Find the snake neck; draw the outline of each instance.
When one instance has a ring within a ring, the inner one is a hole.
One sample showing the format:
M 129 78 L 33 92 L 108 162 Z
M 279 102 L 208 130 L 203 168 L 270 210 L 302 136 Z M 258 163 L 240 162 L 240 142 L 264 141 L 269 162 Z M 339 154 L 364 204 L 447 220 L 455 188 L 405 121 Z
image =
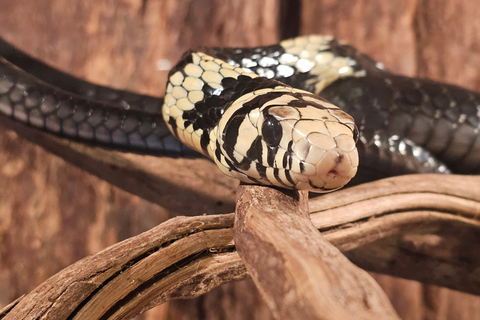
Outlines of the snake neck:
M 215 154 L 217 135 L 211 131 L 218 125 L 220 119 L 233 103 L 240 97 L 260 89 L 273 88 L 279 85 L 278 81 L 262 77 L 239 68 L 234 67 L 223 61 L 200 52 L 191 51 L 186 53 L 180 61 L 170 72 L 164 104 L 162 110 L 164 118 L 172 133 L 188 146 L 202 153 L 211 159 L 215 159 Z

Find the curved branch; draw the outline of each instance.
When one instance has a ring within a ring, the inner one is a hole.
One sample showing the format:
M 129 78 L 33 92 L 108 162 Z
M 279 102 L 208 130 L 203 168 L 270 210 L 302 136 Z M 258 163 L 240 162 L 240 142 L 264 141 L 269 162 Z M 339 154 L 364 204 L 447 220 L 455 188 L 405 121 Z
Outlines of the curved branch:
M 480 266 L 479 245 L 480 241 L 480 177 L 462 176 L 413 175 L 383 180 L 325 195 L 310 201 L 311 217 L 314 224 L 332 244 L 345 253 L 357 265 L 375 271 L 404 277 L 480 295 L 480 276 L 477 271 Z M 247 277 L 247 272 L 233 245 L 233 214 L 211 216 L 180 217 L 172 219 L 149 231 L 108 248 L 92 256 L 87 257 L 56 274 L 3 312 L 4 319 L 35 318 L 74 319 L 80 315 L 97 318 L 108 315 L 112 319 L 127 318 L 170 299 L 197 296 L 223 283 Z M 99 309 L 99 301 L 109 301 Z
M 262 186 L 249 186 L 241 185 L 237 194 L 237 202 L 234 229 L 234 237 L 237 250 L 244 261 L 263 297 L 276 319 L 399 319 L 386 295 L 370 275 L 350 262 L 343 254 L 323 237 L 313 225 L 310 219 L 308 208 L 308 192 L 282 191 Z

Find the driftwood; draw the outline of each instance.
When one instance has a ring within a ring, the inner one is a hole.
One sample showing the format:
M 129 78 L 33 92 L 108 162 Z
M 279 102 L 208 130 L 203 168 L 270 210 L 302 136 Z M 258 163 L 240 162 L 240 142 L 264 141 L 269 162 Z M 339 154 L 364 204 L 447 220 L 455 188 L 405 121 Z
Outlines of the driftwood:
M 374 280 L 363 270 L 355 266 L 337 249 L 325 239 L 311 223 L 308 208 L 308 192 L 283 191 L 261 186 L 241 186 L 238 191 L 234 230 L 236 247 L 266 302 L 276 319 L 399 319 L 385 294 Z
M 480 176 L 458 176 L 414 175 L 387 179 L 329 194 L 310 200 L 311 219 L 315 227 L 323 233 L 325 239 L 347 254 L 354 263 L 384 273 L 406 277 L 480 295 L 480 277 L 477 271 L 480 266 L 480 258 L 477 253 L 480 234 L 480 191 Z M 125 319 L 171 299 L 197 296 L 223 283 L 247 277 L 247 271 L 233 244 L 233 214 L 222 215 L 183 217 L 174 218 L 151 230 L 117 244 L 95 255 L 86 258 L 63 270 L 3 311 L 3 319 L 33 318 L 70 319 L 93 318 Z

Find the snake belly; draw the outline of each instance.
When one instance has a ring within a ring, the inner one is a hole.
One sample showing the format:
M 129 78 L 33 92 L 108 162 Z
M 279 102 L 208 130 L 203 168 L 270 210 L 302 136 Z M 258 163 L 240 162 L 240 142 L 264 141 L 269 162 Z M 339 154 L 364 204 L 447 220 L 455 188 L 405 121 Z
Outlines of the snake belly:
M 293 88 L 273 79 L 269 79 L 233 66 L 224 61 L 200 52 L 188 52 L 183 59 L 170 71 L 163 109 L 163 116 L 171 131 L 185 144 L 213 160 L 223 173 L 245 182 L 321 192 L 328 192 L 344 186 L 355 175 L 358 165 L 358 156 L 355 144 L 357 130 L 352 117 L 324 99 L 309 92 Z

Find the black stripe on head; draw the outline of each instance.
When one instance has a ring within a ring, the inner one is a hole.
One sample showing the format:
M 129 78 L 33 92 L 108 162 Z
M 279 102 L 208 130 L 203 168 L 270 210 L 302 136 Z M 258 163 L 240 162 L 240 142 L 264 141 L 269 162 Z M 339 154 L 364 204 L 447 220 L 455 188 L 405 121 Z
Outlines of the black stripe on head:
M 176 120 L 172 117 L 170 117 L 168 123 L 171 127 L 173 132 L 174 132 L 175 136 L 179 137 L 178 136 L 178 134 Z
M 279 174 L 279 170 L 278 168 L 274 168 L 274 176 L 278 182 L 285 186 L 289 186 L 280 178 Z
M 261 177 L 265 179 L 267 178 L 266 173 L 266 167 L 262 166 L 260 163 L 256 162 L 256 167 L 257 171 Z
M 267 164 L 271 167 L 275 166 L 274 165 L 275 156 L 276 156 L 278 150 L 278 146 L 276 147 L 272 147 L 268 146 L 267 149 Z
M 303 173 L 305 171 L 304 162 L 300 161 L 299 165 L 300 169 L 300 172 Z
M 234 153 L 233 155 L 234 148 L 237 142 L 239 134 L 239 128 L 246 119 L 245 114 L 246 116 L 247 110 L 242 110 L 242 112 L 234 113 L 230 119 L 228 120 L 224 130 L 222 134 L 222 139 L 224 142 L 223 147 L 226 152 L 230 158 L 234 158 Z M 244 109 L 243 107 L 239 109 Z
M 292 178 L 290 174 L 290 171 L 289 170 L 285 170 L 285 175 L 287 179 L 291 184 L 293 186 L 295 186 L 295 183 Z
M 219 144 L 218 140 L 216 141 L 215 156 L 218 161 L 220 161 L 222 156 L 220 144 Z
M 286 154 L 288 154 L 288 169 L 290 169 L 292 168 L 293 156 L 292 157 L 293 151 L 292 147 L 293 145 L 293 141 L 290 141 L 287 147 L 287 151 Z M 286 165 L 285 168 L 287 168 Z
M 204 154 L 207 155 L 208 155 L 208 145 L 210 141 L 209 132 L 209 130 L 204 130 L 202 134 L 200 139 L 200 143 Z
M 247 157 L 252 160 L 257 162 L 261 162 L 262 160 L 263 151 L 262 144 L 262 139 L 259 135 L 254 141 L 251 146 L 248 150 L 246 156 Z

